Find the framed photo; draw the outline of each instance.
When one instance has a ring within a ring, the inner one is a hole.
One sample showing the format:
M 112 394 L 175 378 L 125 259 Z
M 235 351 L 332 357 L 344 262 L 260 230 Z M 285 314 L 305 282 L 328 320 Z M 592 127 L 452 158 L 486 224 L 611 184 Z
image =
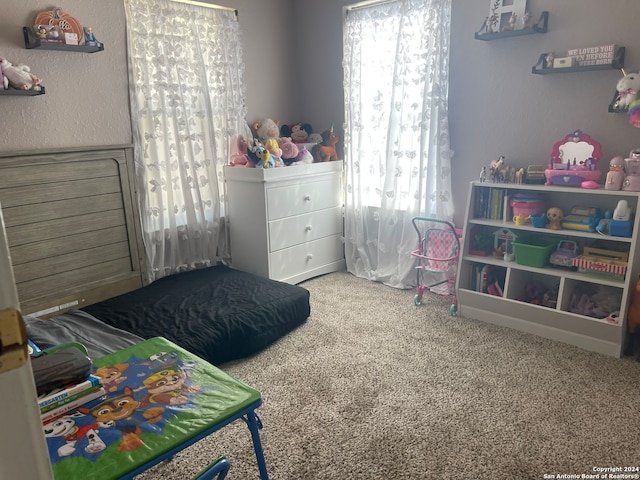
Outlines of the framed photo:
M 508 31 L 513 30 L 519 30 L 525 28 L 526 16 L 526 6 L 527 0 L 490 0 L 490 10 L 486 25 L 487 33 Z

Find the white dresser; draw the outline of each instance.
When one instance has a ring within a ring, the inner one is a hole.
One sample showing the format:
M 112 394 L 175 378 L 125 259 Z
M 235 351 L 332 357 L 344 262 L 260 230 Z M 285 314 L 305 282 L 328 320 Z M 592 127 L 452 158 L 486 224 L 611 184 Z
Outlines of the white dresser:
M 231 245 L 232 267 L 243 271 L 294 284 L 318 275 L 345 269 L 343 240 L 343 218 L 342 161 L 335 161 L 296 166 L 264 169 L 224 166 Z

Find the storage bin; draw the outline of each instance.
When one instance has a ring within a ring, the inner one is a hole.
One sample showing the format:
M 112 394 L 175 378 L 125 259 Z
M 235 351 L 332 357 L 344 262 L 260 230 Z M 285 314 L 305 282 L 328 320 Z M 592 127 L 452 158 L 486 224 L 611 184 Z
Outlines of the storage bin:
M 550 239 L 545 237 L 535 236 L 523 238 L 513 242 L 513 247 L 517 264 L 536 267 L 543 267 L 547 265 L 551 254 L 557 247 L 557 239 Z
M 524 201 L 512 200 L 510 203 L 513 210 L 513 215 L 516 216 L 521 214 L 528 217 L 528 216 L 537 215 L 542 213 L 546 211 L 545 205 L 545 201 Z

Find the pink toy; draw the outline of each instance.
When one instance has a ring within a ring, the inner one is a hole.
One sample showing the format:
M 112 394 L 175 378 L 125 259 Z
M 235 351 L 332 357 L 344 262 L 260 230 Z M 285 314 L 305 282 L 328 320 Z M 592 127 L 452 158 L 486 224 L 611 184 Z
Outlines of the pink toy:
M 282 152 L 281 157 L 285 164 L 285 165 L 289 165 L 296 160 L 299 153 L 299 149 L 297 145 L 292 142 L 291 138 L 287 137 L 279 137 L 278 140 L 279 147 Z

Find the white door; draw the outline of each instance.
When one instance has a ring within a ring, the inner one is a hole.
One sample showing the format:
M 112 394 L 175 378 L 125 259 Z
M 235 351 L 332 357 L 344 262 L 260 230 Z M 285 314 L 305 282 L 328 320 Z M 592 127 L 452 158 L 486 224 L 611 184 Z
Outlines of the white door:
M 18 367 L 8 361 L 7 353 L 0 350 L 0 428 L 2 432 L 0 436 L 0 480 L 30 479 L 47 480 L 53 478 L 46 444 L 40 420 L 36 390 L 30 363 L 28 360 Z M 11 310 L 20 311 L 2 213 L 0 208 L 0 313 Z M 3 315 L 0 319 L 0 339 L 9 339 L 15 335 L 15 322 L 2 321 Z

